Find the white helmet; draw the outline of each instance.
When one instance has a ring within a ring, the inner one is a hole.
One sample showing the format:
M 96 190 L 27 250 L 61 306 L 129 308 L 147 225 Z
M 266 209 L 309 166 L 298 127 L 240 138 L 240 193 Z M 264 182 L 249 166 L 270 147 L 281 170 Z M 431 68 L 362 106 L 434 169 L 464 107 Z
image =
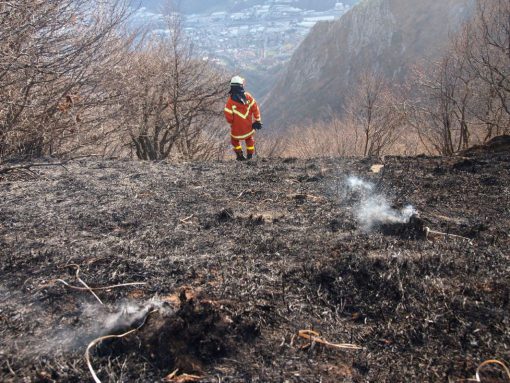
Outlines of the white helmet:
M 232 86 L 238 85 L 243 86 L 245 85 L 245 79 L 240 76 L 237 75 L 232 78 L 230 84 Z

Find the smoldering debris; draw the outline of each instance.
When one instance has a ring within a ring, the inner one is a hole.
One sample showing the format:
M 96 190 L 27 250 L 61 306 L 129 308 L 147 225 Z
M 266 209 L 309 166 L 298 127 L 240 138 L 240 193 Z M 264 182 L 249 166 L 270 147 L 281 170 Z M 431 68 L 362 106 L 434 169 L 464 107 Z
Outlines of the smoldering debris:
M 140 303 L 139 302 L 127 301 L 122 303 L 109 310 L 110 312 L 102 316 L 101 320 L 96 320 L 96 335 L 101 336 L 108 334 L 120 333 L 137 326 L 143 321 L 149 311 L 156 310 L 165 315 L 169 315 L 176 310 L 167 302 L 163 302 L 158 300 L 149 300 L 151 301 Z M 90 313 L 97 318 L 98 310 L 98 305 L 93 306 Z
M 125 301 L 111 305 L 102 305 L 98 303 L 85 303 L 71 313 L 67 314 L 66 317 L 72 317 L 72 325 L 64 324 L 54 329 L 45 329 L 42 333 L 32 337 L 27 337 L 18 344 L 29 356 L 61 355 L 80 350 L 93 339 L 110 334 L 119 334 L 139 325 L 150 311 L 157 310 L 163 315 L 169 315 L 176 310 L 166 302 L 155 300 L 150 300 L 145 302 Z
M 379 195 L 373 195 L 361 201 L 356 214 L 357 219 L 363 229 L 367 231 L 384 224 L 409 223 L 410 218 L 418 212 L 410 205 L 406 206 L 399 210 L 391 208 L 385 196 Z
M 418 213 L 414 207 L 410 205 L 405 206 L 401 209 L 396 209 L 390 206 L 390 202 L 384 194 L 378 193 L 374 184 L 354 176 L 352 176 L 346 179 L 346 184 L 349 191 L 358 194 L 359 202 L 354 205 L 354 214 L 357 221 L 363 231 L 368 232 L 386 225 L 404 224 L 408 224 L 413 216 L 417 216 Z

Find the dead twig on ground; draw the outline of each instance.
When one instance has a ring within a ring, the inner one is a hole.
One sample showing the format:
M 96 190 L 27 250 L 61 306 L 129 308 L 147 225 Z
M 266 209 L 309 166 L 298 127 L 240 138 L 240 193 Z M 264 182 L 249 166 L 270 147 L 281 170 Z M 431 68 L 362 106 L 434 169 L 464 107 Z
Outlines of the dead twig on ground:
M 332 343 L 321 338 L 319 333 L 315 331 L 311 330 L 300 330 L 298 333 L 298 337 L 310 340 L 312 342 L 318 343 L 333 348 L 338 349 L 361 350 L 362 347 L 352 344 L 338 344 Z
M 13 369 L 12 368 L 8 360 L 6 358 L 6 364 L 9 371 L 12 375 L 16 377 L 17 376 Z
M 72 157 L 60 162 L 46 163 L 31 162 L 27 163 L 5 166 L 2 167 L 3 163 L 0 163 L 0 175 L 22 170 L 26 170 L 30 172 L 35 175 L 38 175 L 30 169 L 36 167 L 46 167 L 59 166 L 63 167 L 67 171 L 69 170 L 64 166 L 72 161 L 89 158 L 96 157 L 101 157 L 100 155 L 96 155 L 92 154 L 93 155 L 84 155 Z
M 64 161 L 66 162 L 50 163 L 33 163 L 21 164 L 9 166 L 1 167 L 0 170 L 0 175 L 2 174 L 6 174 L 11 172 L 23 170 L 27 170 L 33 173 L 32 169 L 30 168 L 37 167 L 42 167 L 61 166 L 65 168 L 64 165 L 69 161 Z
M 505 372 L 508 378 L 510 379 L 510 370 L 506 365 L 506 364 L 498 360 L 497 360 L 491 359 L 493 360 L 489 360 L 485 361 L 479 365 L 476 371 L 475 378 L 477 382 L 481 382 L 480 373 L 481 369 L 486 366 L 489 365 L 494 364 L 500 366 Z
M 314 202 L 319 202 L 324 201 L 324 197 L 316 196 L 311 194 L 299 193 L 292 193 L 287 195 L 288 198 L 291 199 L 299 201 L 303 201 L 308 200 Z
M 63 284 L 67 287 L 75 290 L 82 291 L 88 291 L 98 300 L 100 304 L 104 304 L 94 291 L 101 291 L 108 290 L 116 288 L 134 286 L 145 285 L 147 282 L 135 282 L 125 283 L 107 286 L 99 287 L 91 287 L 82 280 L 79 275 L 80 271 L 80 266 L 76 264 L 70 264 L 65 267 L 76 267 L 76 272 L 75 276 L 78 282 L 79 282 L 85 287 L 74 286 L 62 279 L 57 279 L 53 282 L 58 282 Z M 46 285 L 40 287 L 46 287 Z
M 151 310 L 153 311 L 148 311 L 144 317 L 142 322 L 139 326 L 124 333 L 119 335 L 108 335 L 100 337 L 96 339 L 89 343 L 85 352 L 85 359 L 89 370 L 93 378 L 95 383 L 101 383 L 101 381 L 98 377 L 91 363 L 90 354 L 90 350 L 97 345 L 103 341 L 109 339 L 116 339 L 123 338 L 139 330 L 144 326 L 146 322 L 148 317 L 157 310 Z
M 250 190 L 243 190 L 237 197 L 237 199 L 239 199 L 246 193 L 248 193 L 252 191 Z
M 80 282 L 87 290 L 91 292 L 91 293 L 98 301 L 101 305 L 105 305 L 104 304 L 101 300 L 87 284 L 79 277 L 80 267 L 79 265 L 75 264 L 69 264 L 71 265 L 67 265 L 67 267 L 76 267 L 76 272 L 75 276 L 78 282 Z
M 181 383 L 186 383 L 197 382 L 203 379 L 203 377 L 201 376 L 186 374 L 186 373 L 179 375 L 177 375 L 179 369 L 177 369 L 171 373 L 162 380 L 166 382 Z
M 475 374 L 475 378 L 462 379 L 458 379 L 454 381 L 459 383 L 464 382 L 473 382 L 482 383 L 481 377 L 480 376 L 480 372 L 483 367 L 493 364 L 497 365 L 503 369 L 506 375 L 509 379 L 510 381 L 510 370 L 506 365 L 506 364 L 498 360 L 491 359 L 483 362 L 478 366 Z
M 194 217 L 194 214 L 191 214 L 191 215 L 185 218 L 181 219 L 180 220 L 181 223 L 186 224 L 190 224 L 190 222 L 187 222 Z
M 144 282 L 135 282 L 125 283 L 107 286 L 101 287 L 92 287 L 86 288 L 84 287 L 74 286 L 65 281 L 61 279 L 57 279 L 53 282 L 58 282 L 63 284 L 67 287 L 75 290 L 82 291 L 89 291 L 91 290 L 96 291 L 100 291 L 109 290 L 122 287 L 145 285 L 148 283 Z
M 469 238 L 458 235 L 441 232 L 432 230 L 428 227 L 425 227 L 425 236 L 427 240 L 432 239 L 439 238 L 437 237 L 451 238 L 455 238 L 464 240 L 468 241 L 469 244 L 472 244 L 472 240 Z

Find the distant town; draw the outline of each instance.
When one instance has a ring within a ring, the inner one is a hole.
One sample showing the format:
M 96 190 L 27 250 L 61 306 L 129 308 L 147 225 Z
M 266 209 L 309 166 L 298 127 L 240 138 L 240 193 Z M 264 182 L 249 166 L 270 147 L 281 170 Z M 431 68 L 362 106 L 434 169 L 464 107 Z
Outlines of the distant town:
M 253 6 L 237 13 L 221 12 L 216 12 L 208 14 L 199 14 L 183 15 L 184 31 L 192 40 L 197 52 L 204 57 L 223 65 L 234 68 L 254 70 L 261 67 L 267 68 L 287 62 L 291 55 L 313 26 L 320 21 L 331 21 L 341 17 L 350 7 L 341 2 L 336 3 L 332 9 L 323 12 L 301 9 L 293 6 L 293 0 L 267 0 L 264 4 Z M 154 21 L 162 20 L 162 16 L 150 12 L 141 7 L 136 16 L 140 21 L 150 19 Z M 168 32 L 160 25 L 153 30 L 153 33 L 163 34 Z

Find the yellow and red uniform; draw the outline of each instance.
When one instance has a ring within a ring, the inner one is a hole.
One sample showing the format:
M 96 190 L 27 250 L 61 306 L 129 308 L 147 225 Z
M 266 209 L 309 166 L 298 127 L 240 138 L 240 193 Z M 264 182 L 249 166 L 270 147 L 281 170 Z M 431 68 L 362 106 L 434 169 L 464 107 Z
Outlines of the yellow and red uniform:
M 233 100 L 230 96 L 225 106 L 224 113 L 227 121 L 231 126 L 231 142 L 236 152 L 242 152 L 242 147 L 240 141 L 245 140 L 247 152 L 249 154 L 253 154 L 255 150 L 255 144 L 254 135 L 255 131 L 252 126 L 253 122 L 261 120 L 260 112 L 257 103 L 251 94 L 245 91 L 246 104 L 239 102 Z

